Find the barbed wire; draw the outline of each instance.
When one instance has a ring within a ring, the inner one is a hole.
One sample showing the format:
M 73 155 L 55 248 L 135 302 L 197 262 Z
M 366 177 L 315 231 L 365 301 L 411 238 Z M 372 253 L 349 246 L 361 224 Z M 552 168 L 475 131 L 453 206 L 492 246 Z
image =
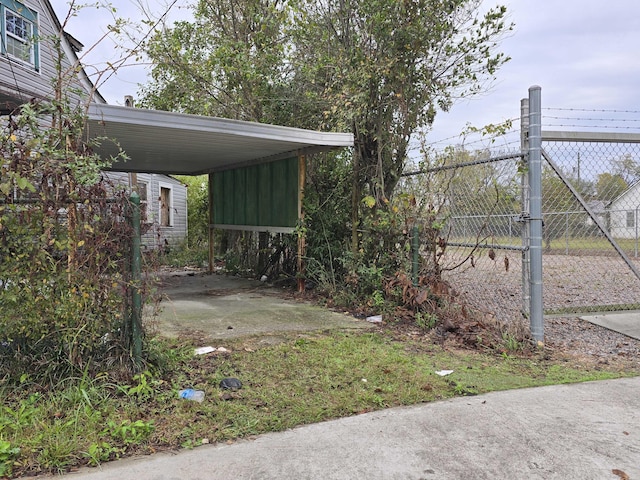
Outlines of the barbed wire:
M 618 130 L 640 130 L 640 125 L 632 126 L 626 126 L 604 125 L 582 124 L 572 124 L 556 123 L 551 124 L 545 124 L 545 127 L 558 127 L 581 128 L 599 129 Z
M 630 118 L 603 118 L 581 117 L 572 117 L 550 116 L 543 116 L 543 118 L 550 119 L 568 120 L 589 121 L 599 121 L 622 122 L 640 122 L 640 118 L 628 119 Z
M 542 110 L 544 111 L 548 110 L 557 111 L 571 111 L 592 112 L 596 112 L 617 113 L 627 113 L 640 114 L 640 110 L 629 110 L 607 109 L 597 109 L 575 108 L 551 107 L 543 107 Z
M 480 140 L 476 140 L 468 141 L 465 136 L 469 136 L 482 135 L 482 131 L 472 132 L 467 131 L 466 133 L 463 131 L 458 134 L 437 140 L 427 142 L 431 146 L 440 144 L 445 142 L 450 143 L 450 141 L 455 139 L 460 140 L 460 144 L 468 145 L 473 143 L 477 143 L 488 139 L 492 139 L 499 138 L 514 132 L 519 132 L 519 128 L 515 126 L 509 130 L 504 133 L 487 136 Z M 512 118 L 505 120 L 501 123 L 511 122 L 514 124 L 521 119 L 518 117 L 516 118 Z

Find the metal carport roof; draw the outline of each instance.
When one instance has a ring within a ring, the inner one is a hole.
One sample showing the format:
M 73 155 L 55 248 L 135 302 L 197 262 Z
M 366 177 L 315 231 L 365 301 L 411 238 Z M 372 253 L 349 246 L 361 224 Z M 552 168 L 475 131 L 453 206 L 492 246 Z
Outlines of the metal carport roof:
M 90 138 L 103 137 L 107 139 L 95 151 L 102 155 L 117 155 L 118 149 L 111 140 L 115 140 L 130 159 L 126 162 L 113 164 L 111 168 L 118 171 L 193 175 L 216 172 L 245 165 L 255 164 L 317 151 L 353 146 L 353 136 L 349 133 L 329 133 L 242 121 L 92 103 L 88 110 L 88 134 Z

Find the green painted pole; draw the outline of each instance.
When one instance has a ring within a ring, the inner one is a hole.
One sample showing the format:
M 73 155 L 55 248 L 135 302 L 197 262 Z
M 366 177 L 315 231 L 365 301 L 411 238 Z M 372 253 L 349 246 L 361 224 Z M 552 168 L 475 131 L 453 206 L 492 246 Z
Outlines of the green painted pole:
M 132 242 L 131 275 L 131 324 L 133 355 L 135 366 L 139 368 L 142 364 L 142 319 L 141 284 L 141 240 L 140 217 L 140 198 L 137 192 L 133 191 L 130 197 L 131 207 Z
M 412 280 L 413 286 L 418 286 L 419 260 L 419 230 L 417 225 L 414 225 L 412 229 L 411 250 L 412 248 Z

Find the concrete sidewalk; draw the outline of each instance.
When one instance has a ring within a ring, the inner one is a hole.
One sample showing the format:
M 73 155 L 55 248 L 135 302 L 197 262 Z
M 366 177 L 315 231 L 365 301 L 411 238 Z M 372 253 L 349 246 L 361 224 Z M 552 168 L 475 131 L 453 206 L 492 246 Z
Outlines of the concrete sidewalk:
M 581 316 L 580 318 L 586 321 L 623 334 L 634 339 L 640 340 L 640 311 L 634 311 L 612 312 L 604 314 L 593 314 Z
M 391 409 L 302 427 L 232 444 L 205 446 L 190 450 L 129 459 L 103 465 L 101 469 L 87 469 L 64 476 L 65 480 L 118 480 L 315 479 L 582 479 L 640 479 L 640 378 L 616 380 L 497 392 L 474 397 L 465 397 L 416 406 Z

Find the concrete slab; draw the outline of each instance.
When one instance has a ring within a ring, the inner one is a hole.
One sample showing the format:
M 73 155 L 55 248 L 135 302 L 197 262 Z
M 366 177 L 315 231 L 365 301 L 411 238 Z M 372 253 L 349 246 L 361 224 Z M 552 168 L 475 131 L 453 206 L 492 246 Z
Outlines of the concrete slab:
M 64 476 L 67 480 L 170 480 L 187 478 L 192 480 L 263 479 L 369 479 L 373 480 L 402 479 L 414 480 L 445 479 L 593 479 L 640 478 L 640 377 L 616 380 L 497 392 L 475 397 L 462 397 L 423 405 L 391 409 L 297 428 L 231 444 L 205 446 L 190 450 L 129 459 L 106 464 L 100 469 L 86 469 Z
M 640 311 L 630 311 L 626 312 L 620 312 L 601 314 L 594 314 L 581 316 L 580 318 L 589 322 L 617 332 L 623 334 L 632 338 L 640 340 Z
M 213 339 L 220 339 L 287 332 L 305 332 L 330 329 L 356 329 L 371 328 L 372 324 L 346 314 L 335 312 L 300 299 L 286 298 L 282 290 L 258 281 L 219 274 L 207 274 L 192 272 L 179 272 L 166 275 L 162 278 L 160 289 L 162 296 L 159 313 L 155 318 L 145 317 L 164 336 L 172 337 L 191 332 L 195 332 Z

